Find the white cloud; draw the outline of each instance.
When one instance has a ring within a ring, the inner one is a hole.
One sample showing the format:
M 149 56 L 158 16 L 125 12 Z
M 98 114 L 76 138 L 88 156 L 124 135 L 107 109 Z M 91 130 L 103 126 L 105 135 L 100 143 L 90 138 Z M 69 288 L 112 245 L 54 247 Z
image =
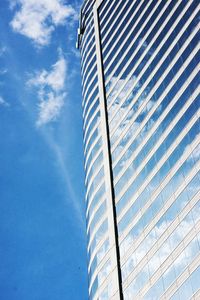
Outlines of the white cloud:
M 51 37 L 52 32 L 54 31 L 56 26 L 63 25 L 65 24 L 67 20 L 76 19 L 77 14 L 71 5 L 66 5 L 63 0 L 10 0 L 10 9 L 18 8 L 11 23 L 13 30 L 29 38 L 38 46 L 43 46 L 49 44 Z
M 39 102 L 38 105 L 39 113 L 37 122 L 37 126 L 41 126 L 52 121 L 56 120 L 60 113 L 62 106 L 63 108 L 65 97 L 66 97 L 65 84 L 67 65 L 62 53 L 60 50 L 59 58 L 57 62 L 52 66 L 50 71 L 44 70 L 40 71 L 33 75 L 31 79 L 27 82 L 29 86 L 35 87 L 38 91 L 38 98 Z
M 63 108 L 64 102 L 65 93 L 59 96 L 55 96 L 53 93 L 49 93 L 47 97 L 48 97 L 48 100 L 46 101 L 41 101 L 38 106 L 39 108 L 39 117 L 37 123 L 38 126 L 40 126 L 49 122 L 56 119 L 59 116 L 62 106 Z

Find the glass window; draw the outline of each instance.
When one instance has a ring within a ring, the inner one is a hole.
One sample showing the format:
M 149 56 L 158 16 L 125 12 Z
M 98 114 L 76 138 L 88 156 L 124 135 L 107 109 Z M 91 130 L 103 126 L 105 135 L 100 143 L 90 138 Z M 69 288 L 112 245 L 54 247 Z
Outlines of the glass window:
M 199 281 L 200 271 L 200 267 L 198 267 L 190 276 L 181 286 L 178 290 L 170 299 L 171 300 L 177 300 L 181 299 L 182 300 L 186 300 L 190 299 L 195 292 L 199 289 L 199 284 L 197 284 Z
M 94 251 L 96 247 L 101 240 L 104 236 L 106 233 L 108 229 L 108 223 L 107 218 L 100 226 L 98 230 L 96 231 L 95 236 L 94 236 L 90 246 L 90 248 L 88 252 L 89 257 L 89 261 L 91 259 L 91 255 Z
M 108 251 L 109 249 L 109 239 L 107 239 L 100 248 L 95 255 L 95 256 L 91 264 L 91 266 L 89 272 L 89 283 L 91 279 L 91 277 L 94 273 L 97 267 Z
M 102 268 L 97 275 L 97 276 L 92 286 L 90 294 L 91 299 L 93 299 L 94 296 L 97 290 L 97 289 L 102 283 L 109 274 L 109 273 L 111 269 L 111 262 L 109 259 Z

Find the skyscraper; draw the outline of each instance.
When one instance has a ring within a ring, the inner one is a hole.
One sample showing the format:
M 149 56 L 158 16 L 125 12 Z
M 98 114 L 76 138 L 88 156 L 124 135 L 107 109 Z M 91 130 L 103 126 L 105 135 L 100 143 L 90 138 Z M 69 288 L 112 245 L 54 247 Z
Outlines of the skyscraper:
M 77 46 L 81 53 L 81 64 L 83 101 L 85 173 L 88 248 L 89 297 L 93 300 L 129 300 L 138 299 L 153 300 L 200 299 L 200 126 L 199 63 L 200 52 L 199 43 L 199 13 L 200 5 L 198 0 L 86 0 L 81 8 L 80 26 L 78 32 Z

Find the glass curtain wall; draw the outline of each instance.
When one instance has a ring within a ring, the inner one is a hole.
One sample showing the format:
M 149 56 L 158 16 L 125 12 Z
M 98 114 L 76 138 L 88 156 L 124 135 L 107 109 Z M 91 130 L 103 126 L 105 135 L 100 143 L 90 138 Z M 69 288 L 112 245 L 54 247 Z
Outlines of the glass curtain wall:
M 131 300 L 135 299 L 148 300 L 184 300 L 200 298 L 200 122 L 199 68 L 200 48 L 199 15 L 200 5 L 198 0 L 101 0 L 88 0 L 83 3 L 81 11 L 79 42 L 81 58 L 84 154 L 85 160 L 86 208 L 88 250 L 89 298 L 93 300 Z M 104 140 L 101 126 L 107 126 L 109 144 L 108 149 L 111 159 L 112 192 L 117 229 L 117 243 L 112 246 L 109 225 L 109 205 L 105 169 Z M 112 247 L 119 247 L 120 258 L 117 262 L 121 273 L 121 287 L 123 291 L 122 299 L 112 297 L 112 281 L 110 276 L 112 269 Z M 101 100 L 105 102 L 106 124 L 102 124 Z M 100 90 L 99 78 L 103 77 L 104 91 Z M 98 61 L 98 50 L 102 61 Z M 98 17 L 95 24 L 95 12 Z
M 190 275 L 189 270 L 195 259 L 199 258 L 200 252 L 200 201 L 200 160 L 200 118 L 199 75 L 199 0 L 185 1 L 130 0 L 124 1 L 108 0 L 103 2 L 99 9 L 99 17 L 101 40 L 101 48 L 104 74 L 105 96 L 107 106 L 110 146 L 112 160 L 113 180 L 117 217 L 124 300 L 143 299 L 190 299 L 200 287 L 198 283 L 199 261 Z M 105 4 L 110 7 L 110 11 L 104 19 L 103 12 Z M 184 284 L 179 281 L 180 275 L 188 271 Z
M 85 169 L 86 201 L 86 219 L 88 243 L 87 249 L 88 251 L 88 274 L 89 298 L 102 300 L 109 296 L 110 285 L 105 284 L 105 280 L 109 275 L 111 266 L 110 257 L 110 242 L 108 230 L 108 224 L 107 203 L 104 168 L 103 146 L 102 139 L 102 133 L 100 115 L 99 90 L 98 82 L 97 65 L 94 24 L 93 7 L 94 1 L 85 1 L 81 10 L 79 41 L 79 48 L 81 55 L 82 94 L 83 122 L 83 135 L 84 147 Z M 101 293 L 98 289 L 102 289 Z

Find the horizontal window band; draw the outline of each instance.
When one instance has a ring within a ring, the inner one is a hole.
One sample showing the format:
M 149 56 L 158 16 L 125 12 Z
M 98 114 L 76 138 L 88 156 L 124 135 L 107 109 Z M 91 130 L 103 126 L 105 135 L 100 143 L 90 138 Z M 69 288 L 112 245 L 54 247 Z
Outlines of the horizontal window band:
M 141 96 L 142 92 L 143 92 L 164 62 L 165 60 L 171 52 L 182 36 L 186 31 L 189 25 L 192 21 L 194 17 L 192 15 L 185 24 L 184 26 L 178 34 L 175 40 L 171 43 L 169 47 L 165 53 L 161 58 L 159 62 L 154 68 L 151 73 L 151 77 L 150 75 L 143 84 L 139 92 L 134 99 L 134 104 L 138 98 Z M 171 29 L 165 37 L 161 42 L 159 46 L 153 54 L 147 63 L 142 70 L 137 79 L 134 83 L 134 87 L 139 81 L 143 74 L 144 75 L 148 68 L 154 60 L 154 59 L 158 54 L 161 49 L 168 40 L 169 37 L 172 33 L 174 29 L 179 22 L 179 18 L 177 18 L 176 22 L 175 22 L 171 28 Z M 194 31 L 181 48 L 171 62 L 169 67 L 166 69 L 165 73 L 166 73 L 168 69 L 170 71 L 172 67 L 179 58 L 183 52 L 189 44 L 189 43 L 198 31 L 198 27 L 196 27 Z M 116 96 L 113 100 L 111 104 L 114 103 L 115 100 L 123 90 L 133 74 L 134 69 L 133 69 L 130 74 L 125 81 L 123 85 L 118 92 Z M 122 106 L 126 100 L 127 96 L 126 96 L 122 99 L 120 107 L 121 106 Z M 116 110 L 109 121 L 110 124 L 117 112 L 117 110 Z M 129 96 L 132 90 L 132 88 L 127 93 Z M 131 103 L 128 108 L 127 111 L 129 111 L 131 107 Z M 112 136 L 114 132 L 112 129 L 111 134 Z M 164 76 L 161 77 L 164 78 Z M 158 81 L 161 82 L 161 80 Z M 109 107 L 108 110 L 109 112 Z
M 165 133 L 166 134 L 162 136 L 162 140 L 158 141 L 160 142 L 154 146 L 154 149 L 158 149 L 158 148 L 167 136 L 178 122 L 184 114 L 192 104 L 193 103 L 193 99 L 190 99 L 185 106 L 184 106 L 176 117 L 177 118 L 173 120 L 170 125 L 167 129 Z M 155 152 L 153 151 L 155 150 L 151 150 L 147 157 L 146 156 L 142 164 L 137 170 L 137 174 L 134 174 L 134 175 L 122 190 L 116 199 L 116 203 L 121 199 L 125 192 L 131 185 L 132 183 L 137 177 L 144 167 L 148 162 Z M 196 115 L 195 113 L 192 117 L 192 119 L 188 121 L 188 122 L 184 129 L 188 131 L 196 121 L 197 119 Z M 183 131 L 182 131 L 177 138 L 177 140 L 184 137 L 185 135 Z M 173 149 L 175 145 L 175 141 L 174 141 L 171 146 L 170 149 Z M 167 156 L 165 153 L 165 157 L 167 160 Z M 172 151 L 168 149 L 169 153 Z M 156 165 L 160 164 L 160 162 Z M 161 162 L 163 159 L 162 157 Z
M 123 267 L 128 259 L 138 248 L 145 241 L 145 237 L 149 236 L 152 231 L 156 225 L 166 214 L 176 201 L 185 191 L 195 177 L 199 175 L 200 169 L 200 163 L 196 163 L 187 176 L 185 180 L 171 196 L 167 200 L 163 206 L 155 215 L 149 223 L 143 230 L 143 235 L 138 235 L 134 242 L 134 243 L 129 244 L 129 247 L 123 245 L 126 241 L 127 238 L 131 232 L 139 222 L 145 213 L 148 209 L 154 202 L 159 192 L 159 191 L 153 195 L 144 207 L 141 213 L 141 216 L 136 216 L 135 220 L 129 225 L 123 235 L 120 239 L 121 257 L 121 263 Z M 192 199 L 188 202 L 196 204 L 199 198 L 199 191 L 193 195 Z M 184 211 L 188 209 L 183 207 L 183 210 L 176 214 L 181 218 L 182 214 L 184 217 L 185 215 Z M 174 228 L 173 225 L 175 221 L 173 221 L 169 227 L 169 231 L 171 227 Z M 191 204 L 186 204 L 189 205 Z M 164 239 L 164 234 L 163 237 Z
M 176 83 L 177 81 L 184 72 L 187 67 L 190 63 L 193 57 L 197 52 L 198 50 L 196 46 L 196 49 L 190 55 L 183 65 L 179 70 L 165 90 L 162 93 L 160 97 L 147 116 L 142 122 L 141 126 L 140 127 L 137 131 L 136 133 L 139 133 L 141 129 L 142 129 L 153 114 L 162 102 L 163 100 L 173 87 Z M 158 82 L 154 88 L 147 97 L 145 104 L 149 102 L 152 95 L 158 87 L 163 78 L 161 78 Z M 140 112 L 141 112 L 145 105 L 143 105 L 138 111 L 136 115 L 132 119 L 129 126 L 128 126 L 126 130 L 123 134 L 121 138 L 122 138 L 136 119 L 136 116 L 138 116 Z M 123 151 L 122 154 L 120 154 L 118 159 L 121 159 L 122 156 L 128 148 L 132 142 L 134 138 L 132 138 L 126 146 Z M 197 74 L 197 70 L 194 70 L 192 74 L 192 78 Z M 112 150 L 112 154 L 117 147 L 118 146 L 114 145 Z M 117 159 L 114 163 L 113 167 L 115 167 L 118 161 Z M 168 68 L 165 73 L 164 72 L 163 77 L 165 77 L 167 72 L 168 72 Z M 184 83 L 183 87 L 179 88 L 181 89 L 186 87 L 186 83 Z M 133 136 L 136 137 L 136 135 Z M 118 142 L 119 141 L 115 142 L 118 143 Z
M 175 178 L 176 172 L 180 170 L 184 165 L 187 161 L 188 157 L 192 156 L 194 150 L 199 146 L 198 137 L 193 142 L 190 147 L 191 147 L 191 151 L 187 152 L 189 153 L 184 153 L 171 169 L 163 178 L 160 184 L 157 186 L 155 188 L 149 196 L 148 200 L 144 202 L 143 207 L 133 213 L 130 220 L 123 229 L 123 230 L 119 231 L 119 236 L 120 240 L 122 241 L 123 239 L 129 232 L 139 221 L 148 210 L 156 200 L 160 197 L 167 186 L 169 187 L 169 183 Z M 140 189 L 145 190 L 142 188 L 140 188 L 137 195 L 128 203 L 126 207 L 123 207 L 127 210 L 126 211 L 123 215 L 124 216 L 120 215 L 120 219 L 118 216 L 118 224 L 119 230 L 120 230 L 120 221 L 125 220 L 126 214 L 127 213 L 129 213 L 131 209 L 139 198 L 142 193 L 140 193 Z M 196 168 L 198 168 L 198 163 L 196 163 Z M 150 182 L 150 180 L 147 181 Z
M 89 270 L 91 266 L 91 264 L 92 262 L 99 250 L 102 246 L 106 240 L 107 239 L 109 239 L 109 235 L 107 232 L 105 235 L 99 243 L 94 251 L 89 258 L 88 267 Z
M 106 87 L 107 85 L 107 84 L 113 76 L 113 75 L 118 67 L 125 58 L 128 52 L 131 48 L 150 19 L 153 14 L 156 10 L 158 6 L 161 2 L 158 2 L 151 12 L 138 32 L 135 36 L 133 40 L 130 44 L 129 46 L 123 54 L 120 60 L 116 66 L 112 71 L 107 78 L 105 82 Z M 135 50 L 129 59 L 123 67 L 123 68 L 119 74 L 118 77 L 121 77 L 127 67 L 134 56 L 138 51 L 141 47 L 141 44 L 143 44 L 148 36 L 151 32 L 158 21 L 159 21 L 160 15 L 162 15 L 167 7 L 171 2 L 173 0 L 169 0 L 165 5 L 163 9 L 160 11 L 159 16 L 157 16 L 153 23 L 146 33 L 145 34 L 141 41 L 141 43 L 137 46 Z M 113 62 L 116 56 L 116 52 L 114 56 L 113 56 L 111 61 L 107 67 L 104 72 L 106 76 L 106 74 L 110 66 Z M 114 87 L 114 85 L 112 85 L 106 93 L 107 97 L 109 96 L 109 95 L 112 91 Z M 159 31 L 161 31 L 164 26 L 162 24 L 162 26 Z M 155 37 L 154 38 L 151 42 L 152 44 L 155 39 Z M 123 43 L 120 47 L 120 50 L 123 46 Z M 176 4 L 176 5 L 177 6 L 179 3 Z M 157 32 L 156 35 L 154 35 L 157 36 Z M 165 21 L 164 24 L 166 23 Z
M 100 31 L 102 48 L 103 52 L 106 45 L 106 41 L 111 33 L 113 37 L 113 33 L 119 28 L 119 24 L 121 20 L 122 19 L 124 19 L 125 12 L 124 14 L 125 9 L 129 11 L 129 7 L 133 5 L 131 4 L 130 6 L 130 0 L 128 1 L 118 1 L 116 5 L 115 3 L 115 7 L 111 14 L 110 14 L 105 26 L 101 26 L 100 24 Z M 133 2 L 137 1 L 135 0 L 131 1 Z M 123 14 L 123 17 L 121 17 L 122 16 Z M 121 18 L 120 20 L 120 16 Z
M 175 259 L 177 259 L 181 254 L 184 248 L 188 246 L 189 244 L 194 238 L 196 234 L 196 229 L 194 226 L 191 230 L 185 237 L 182 241 L 172 253 L 160 267 L 158 270 L 150 279 L 147 286 L 143 286 L 145 287 L 140 291 L 140 295 L 137 300 L 141 299 L 142 300 L 144 296 L 147 292 L 148 291 L 148 287 L 150 288 L 150 281 L 151 283 L 152 284 L 154 284 L 156 281 L 157 274 L 159 273 L 163 274 L 168 265 L 172 266 L 171 265 Z M 197 226 L 197 230 L 200 230 L 200 222 L 198 222 Z M 200 260 L 200 256 L 199 254 L 198 261 Z M 172 259 L 173 257 L 173 260 Z
M 142 57 L 145 55 L 150 48 L 156 41 L 160 34 L 167 24 L 169 20 L 169 17 L 173 16 L 174 11 L 173 9 L 169 16 L 158 30 L 153 38 L 146 48 L 144 52 Z M 121 78 L 125 70 L 128 66 L 134 57 L 135 55 L 141 47 L 142 46 L 138 45 L 133 53 L 129 59 L 126 63 L 126 64 L 123 68 L 118 76 L 118 78 Z M 184 13 L 187 11 L 188 7 L 191 3 L 189 1 L 185 8 L 177 18 L 177 19 L 173 25 L 171 26 L 174 26 L 174 24 L 178 24 L 178 23 L 181 19 Z M 149 31 L 148 31 L 143 38 L 141 42 L 141 44 L 143 43 L 148 35 Z M 133 71 L 130 71 L 128 76 L 127 79 L 130 78 L 131 75 L 132 77 Z M 112 89 L 109 90 L 109 93 L 107 93 L 107 97 L 108 97 L 114 87 L 114 84 L 112 88 Z M 181 3 L 179 2 L 178 1 L 175 7 L 176 8 Z M 164 44 L 163 41 L 165 41 L 167 40 L 165 36 L 162 42 L 160 43 Z M 123 61 L 123 57 L 118 63 L 117 66 Z M 199 9 L 196 9 L 196 15 L 198 10 Z M 172 33 L 172 30 L 170 30 L 169 33 Z M 167 32 L 167 39 L 169 35 Z M 151 30 L 150 33 L 152 30 L 152 28 L 148 29 Z M 160 49 L 160 47 L 156 48 L 159 49 Z M 190 20 L 192 20 L 191 18 L 190 16 Z M 138 63 L 137 61 L 137 65 L 139 65 Z M 126 57 L 125 54 L 124 57 Z M 131 45 L 133 44 L 132 42 Z M 126 52 L 125 53 L 126 55 Z
M 162 121 L 163 121 L 169 116 L 172 109 L 174 109 L 180 99 L 180 98 L 184 93 L 190 82 L 190 80 L 186 81 L 187 85 L 186 87 L 185 85 L 183 91 L 178 92 L 162 114 L 160 116 L 151 129 L 147 134 L 147 135 L 142 142 L 136 149 L 137 150 L 133 151 L 130 157 L 126 162 L 126 167 L 122 168 L 121 170 L 115 179 L 114 182 L 116 184 L 124 174 L 133 161 L 134 161 L 143 149 L 145 145 L 149 142 L 151 138 L 155 133 L 159 127 L 160 126 L 162 126 Z M 192 95 L 191 95 L 187 101 L 190 101 L 190 105 L 198 95 L 198 89 L 196 89 Z M 162 134 L 159 139 L 163 140 L 163 136 L 166 136 L 164 132 L 169 130 L 167 127 L 162 133 Z M 193 77 L 194 78 L 189 78 L 191 79 L 195 78 Z
M 104 63 L 106 62 L 108 57 L 110 56 L 113 51 L 113 50 L 116 45 L 120 40 L 122 36 L 127 29 L 127 28 L 131 21 L 135 16 L 140 8 L 144 1 L 140 1 L 140 3 L 136 9 L 129 20 L 123 28 L 120 28 L 121 25 L 124 21 L 127 15 L 132 8 L 136 1 L 133 1 L 129 8 L 124 14 L 123 18 L 118 23 L 115 30 L 113 32 L 107 44 L 104 46 L 102 50 L 103 50 Z M 150 0 L 148 3 L 140 16 L 133 26 L 132 29 L 127 36 L 127 40 L 129 36 L 138 23 L 141 19 L 144 14 L 148 8 L 152 1 Z M 112 45 L 108 53 L 105 56 L 104 53 L 107 48 L 112 42 Z M 115 35 L 117 35 L 117 36 L 114 40 Z
M 152 261 L 151 260 L 166 242 L 170 236 L 174 234 L 181 223 L 183 223 L 185 219 L 192 211 L 198 203 L 199 202 L 198 193 L 186 204 L 186 205 L 169 225 L 168 227 L 166 224 L 166 227 L 157 240 L 155 240 L 153 244 L 147 252 L 147 254 L 143 256 L 143 258 L 135 265 L 133 269 L 124 280 L 124 285 L 128 285 L 128 277 L 130 277 L 132 272 L 134 272 L 134 268 L 138 270 L 138 273 L 142 271 L 142 270 L 145 266 L 147 262 L 147 258 L 148 256 L 148 261 Z M 130 257 L 131 259 L 131 254 L 129 258 L 128 256 L 126 262 L 124 265 L 128 263 L 129 259 Z M 134 254 L 133 252 L 132 255 Z
M 170 299 L 184 283 L 187 279 L 190 279 L 191 275 L 200 265 L 200 255 L 196 256 L 190 265 L 186 267 L 176 280 L 169 288 L 161 297 L 160 300 L 169 299 L 168 296 L 169 295 L 170 295 Z M 192 299 L 198 300 L 200 295 L 200 289 L 195 293 L 194 298 L 192 296 Z M 176 287 L 176 291 L 175 289 Z
M 152 286 L 156 281 L 155 280 L 157 276 L 157 274 L 161 274 L 160 275 L 164 273 L 168 266 L 170 266 L 175 259 L 181 254 L 183 250 L 182 248 L 187 246 L 194 238 L 196 234 L 196 230 L 194 226 L 190 231 L 183 239 L 162 264 L 159 268 L 148 281 L 146 287 L 145 285 L 141 291 L 140 289 L 140 294 L 135 295 L 137 300 L 141 299 L 142 300 L 147 291 L 148 291 L 147 286 L 151 287 L 150 286 L 150 282 Z M 129 278 L 129 282 L 132 282 L 138 271 L 139 270 L 135 270 L 131 275 L 131 278 Z M 198 229 L 200 226 L 200 220 L 198 223 Z M 173 256 L 173 260 L 172 258 Z

